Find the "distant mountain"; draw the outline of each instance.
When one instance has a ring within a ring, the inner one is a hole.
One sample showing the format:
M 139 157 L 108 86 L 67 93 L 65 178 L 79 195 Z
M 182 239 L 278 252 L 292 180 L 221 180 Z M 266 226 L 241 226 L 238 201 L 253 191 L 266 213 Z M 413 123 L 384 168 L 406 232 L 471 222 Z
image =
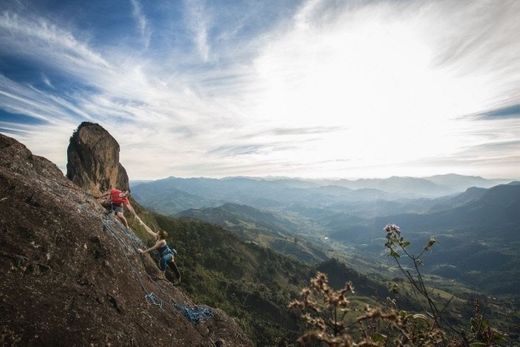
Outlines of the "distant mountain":
M 484 193 L 483 188 L 471 188 L 460 194 L 451 193 L 446 196 L 434 199 L 420 198 L 404 198 L 399 195 L 411 191 L 410 195 L 415 197 L 427 194 L 436 194 L 453 191 L 450 187 L 473 183 L 486 185 L 492 182 L 479 177 L 455 175 L 451 174 L 427 178 L 393 177 L 386 179 L 363 179 L 354 181 L 342 180 L 329 181 L 323 180 L 306 181 L 299 179 L 269 179 L 238 177 L 221 179 L 193 178 L 187 179 L 171 177 L 166 179 L 141 184 L 132 189 L 136 199 L 146 206 L 162 213 L 173 215 L 183 210 L 216 207 L 227 202 L 256 208 L 280 211 L 292 211 L 309 216 L 313 215 L 318 219 L 340 213 L 365 218 L 406 214 L 430 214 L 463 206 L 472 201 L 480 199 Z M 428 178 L 444 185 L 444 186 L 429 181 Z
M 438 231 L 442 228 L 447 229 L 470 229 L 474 231 L 481 230 L 486 230 L 486 232 L 491 232 L 496 236 L 497 232 L 503 230 L 509 232 L 520 229 L 520 185 L 499 185 L 488 189 L 471 189 L 460 195 L 451 199 L 459 205 L 450 209 L 445 209 L 441 211 L 422 215 L 418 214 L 406 214 L 376 219 L 376 223 L 383 224 L 385 220 L 393 219 L 400 220 L 401 226 L 406 228 L 423 229 Z M 516 235 L 511 234 L 520 240 L 520 234 Z
M 319 180 L 320 185 L 335 185 L 351 189 L 376 189 L 387 193 L 394 194 L 394 198 L 385 198 L 389 200 L 395 200 L 395 196 L 400 198 L 404 197 L 409 198 L 427 197 L 432 198 L 462 192 L 470 187 L 479 187 L 488 188 L 500 184 L 507 183 L 509 180 L 490 180 L 477 176 L 467 176 L 455 174 L 446 174 L 419 178 L 415 177 L 402 177 L 394 176 L 389 178 L 377 179 L 365 179 L 349 180 L 345 179 L 335 180 Z
M 446 210 L 448 210 L 462 206 L 474 201 L 481 199 L 486 193 L 488 189 L 482 188 L 472 187 L 467 189 L 464 193 L 438 198 L 433 201 L 428 211 L 430 213 Z
M 517 251 L 520 246 L 520 185 L 506 184 L 487 189 L 471 188 L 459 195 L 443 199 L 433 206 L 430 212 L 421 214 L 415 213 L 400 214 L 369 219 L 356 218 L 342 214 L 328 220 L 328 224 L 324 225 L 333 239 L 376 253 L 382 251 L 383 228 L 387 223 L 397 223 L 419 251 L 430 235 L 435 235 L 439 242 L 439 246 L 435 247 L 428 261 L 430 271 L 446 276 L 451 276 L 494 293 L 514 293 L 520 284 L 520 256 Z
M 508 182 L 508 180 L 498 179 L 485 179 L 479 176 L 468 176 L 453 174 L 447 174 L 443 175 L 437 175 L 423 178 L 427 180 L 440 186 L 448 187 L 455 191 L 464 191 L 469 187 L 473 187 L 490 188 L 490 187 Z
M 132 180 L 128 183 L 130 184 L 130 188 L 132 189 L 136 186 L 140 184 L 151 182 L 154 180 Z
M 175 197 L 175 194 L 182 191 L 193 196 L 198 196 L 202 203 L 197 206 L 193 208 L 214 206 L 214 204 L 207 204 L 208 201 L 218 201 L 245 204 L 257 207 L 277 206 L 291 198 L 291 193 L 299 188 L 294 186 L 301 182 L 272 181 L 250 178 L 244 178 L 240 177 L 236 178 L 215 179 L 203 178 L 190 178 L 186 179 L 172 177 L 140 185 L 135 188 L 135 193 L 138 198 L 145 206 L 149 205 L 151 196 L 145 194 L 145 192 L 152 190 L 156 192 L 162 192 L 164 196 L 181 201 L 182 196 Z M 179 211 L 169 211 L 170 214 Z
M 197 178 L 191 178 L 187 179 L 171 177 L 164 179 L 140 184 L 134 187 L 132 191 L 137 200 L 147 207 L 168 214 L 172 215 L 186 209 L 195 208 L 214 207 L 226 202 L 251 206 L 257 208 L 265 208 L 278 210 L 287 208 L 293 205 L 301 205 L 309 207 L 322 208 L 347 202 L 365 202 L 392 198 L 391 194 L 374 189 L 351 189 L 334 185 L 321 186 L 313 182 L 308 182 L 296 179 L 284 179 L 270 180 L 244 177 L 219 179 Z
M 327 185 L 323 186 L 307 188 L 306 191 L 309 194 L 313 194 L 317 196 L 323 195 L 322 199 L 329 199 L 333 202 L 344 201 L 353 201 L 357 202 L 383 200 L 396 200 L 390 193 L 380 190 L 372 188 L 365 188 L 353 189 L 337 185 Z
M 143 205 L 152 210 L 163 214 L 172 215 L 176 213 L 187 209 L 207 207 L 222 205 L 221 201 L 214 200 L 203 197 L 180 190 L 169 184 L 169 182 L 162 182 L 158 184 L 154 182 L 149 182 L 147 183 L 142 183 L 132 187 L 132 194 L 134 198 L 142 203 Z
M 199 220 L 221 226 L 226 229 L 232 231 L 244 240 L 256 244 L 266 246 L 282 254 L 291 256 L 301 261 L 309 263 L 316 263 L 327 259 L 327 255 L 315 245 L 300 239 L 296 235 L 303 232 L 299 229 L 306 228 L 301 222 L 297 223 L 292 221 L 286 217 L 269 212 L 256 209 L 249 206 L 227 203 L 221 206 L 213 208 L 195 209 L 186 210 L 177 214 L 177 217 L 181 217 Z
M 172 215 L 186 209 L 194 208 L 215 207 L 227 202 L 274 210 L 293 209 L 294 205 L 306 208 L 332 209 L 338 212 L 342 209 L 353 210 L 366 216 L 393 214 L 404 212 L 426 212 L 431 204 L 424 200 L 457 194 L 471 187 L 489 187 L 496 184 L 498 180 L 487 180 L 480 177 L 449 174 L 422 178 L 406 177 L 392 177 L 384 179 L 334 180 L 311 180 L 283 178 L 230 177 L 221 179 L 199 178 L 178 178 L 174 177 L 148 182 L 138 182 L 132 185 L 132 191 L 135 197 L 146 206 L 160 212 Z M 398 202 L 393 204 L 387 202 Z
M 354 181 L 344 180 L 340 180 L 338 183 L 339 185 L 353 189 L 367 188 L 381 190 L 388 193 L 395 194 L 399 197 L 417 198 L 418 197 L 433 197 L 445 195 L 451 193 L 452 191 L 446 187 L 434 183 L 426 179 L 413 177 L 398 177 L 394 176 L 386 179 L 359 179 Z

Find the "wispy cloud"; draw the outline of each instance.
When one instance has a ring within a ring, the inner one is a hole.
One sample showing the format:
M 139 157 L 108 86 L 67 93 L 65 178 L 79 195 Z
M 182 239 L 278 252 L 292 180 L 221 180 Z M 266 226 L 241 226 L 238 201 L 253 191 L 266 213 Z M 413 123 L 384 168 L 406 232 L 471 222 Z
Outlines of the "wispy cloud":
M 516 153 L 520 153 L 520 140 L 508 140 L 502 141 L 490 142 L 475 146 L 472 147 L 469 151 L 474 154 L 492 154 L 497 155 L 507 153 L 511 153 L 511 151 L 515 151 Z
M 488 119 L 493 120 L 491 119 L 510 118 L 520 118 L 520 104 L 514 104 L 516 105 L 512 105 L 503 107 L 496 109 L 491 110 L 477 114 L 476 117 L 483 119 Z
M 9 112 L 29 116 L 47 123 L 56 123 L 62 121 L 68 121 L 75 116 L 81 119 L 92 119 L 89 115 L 82 110 L 77 108 L 70 102 L 61 97 L 49 94 L 33 87 L 29 85 L 24 85 L 11 80 L 0 74 L 0 101 L 3 109 Z
M 55 89 L 55 88 L 48 77 L 44 74 L 42 74 L 42 80 L 44 83 L 44 84 L 53 89 Z
M 220 154 L 226 156 L 232 156 L 252 154 L 256 153 L 267 147 L 264 145 L 247 144 L 249 145 L 232 145 L 220 146 L 216 148 L 209 151 L 208 153 Z
M 185 0 L 186 14 L 185 19 L 187 22 L 189 28 L 193 34 L 194 42 L 200 56 L 204 62 L 208 61 L 210 53 L 210 45 L 208 39 L 208 33 L 210 21 L 209 15 L 206 11 L 204 4 L 204 0 Z
M 149 27 L 147 19 L 143 12 L 141 4 L 138 0 L 130 0 L 132 7 L 132 14 L 136 22 L 139 31 L 144 41 L 144 45 L 147 49 L 149 47 L 151 36 L 151 31 Z
M 8 54 L 34 69 L 34 78 L 17 78 L 16 71 L 0 71 L 0 108 L 11 115 L 24 115 L 38 120 L 38 125 L 13 121 L 13 116 L 0 115 L 0 131 L 15 135 L 35 151 L 64 167 L 67 142 L 72 131 L 83 119 L 102 123 L 122 145 L 121 159 L 133 178 L 153 178 L 172 175 L 270 175 L 349 176 L 427 175 L 452 171 L 473 174 L 520 176 L 520 169 L 511 160 L 519 150 L 516 140 L 520 137 L 519 113 L 520 49 L 519 3 L 515 1 L 492 2 L 453 1 L 357 2 L 305 1 L 296 8 L 277 3 L 234 4 L 233 11 L 202 0 L 187 0 L 173 9 L 163 4 L 161 10 L 182 13 L 179 17 L 163 13 L 164 22 L 158 22 L 157 10 L 152 4 L 130 0 L 129 29 L 141 35 L 129 45 L 118 44 L 118 37 L 100 42 L 95 24 L 83 28 L 41 12 L 4 10 L 0 15 L 0 56 Z M 153 49 L 141 50 L 150 45 L 153 22 Z M 155 49 L 155 39 L 162 41 L 162 49 Z M 283 14 L 278 21 L 270 21 L 278 12 Z
M 275 128 L 260 132 L 259 135 L 271 134 L 283 136 L 288 135 L 295 135 L 302 136 L 300 135 L 321 134 L 329 134 L 335 132 L 345 130 L 341 127 L 322 127 L 318 126 L 316 127 L 297 127 Z
M 78 40 L 71 33 L 64 30 L 44 19 L 37 16 L 33 16 L 27 17 L 5 11 L 0 16 L 0 29 L 3 33 L 1 43 L 3 47 L 7 46 L 12 52 L 24 55 L 28 55 L 34 58 L 38 58 L 40 53 L 44 53 L 45 56 L 50 56 L 55 59 L 52 63 L 55 64 L 63 63 L 62 67 L 74 67 L 84 69 L 89 69 L 93 67 L 108 67 L 109 65 L 100 54 L 96 53 L 86 44 Z

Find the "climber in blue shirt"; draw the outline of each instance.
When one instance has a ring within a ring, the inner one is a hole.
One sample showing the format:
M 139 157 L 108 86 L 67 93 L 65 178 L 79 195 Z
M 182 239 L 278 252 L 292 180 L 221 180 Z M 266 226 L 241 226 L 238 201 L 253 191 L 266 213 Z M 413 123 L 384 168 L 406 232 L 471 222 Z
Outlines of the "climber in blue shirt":
M 155 232 L 150 228 L 139 218 L 138 219 L 140 223 L 151 236 L 153 236 L 156 241 L 155 245 L 145 250 L 139 248 L 138 251 L 139 253 L 144 254 L 150 252 L 154 250 L 158 250 L 160 257 L 159 266 L 161 270 L 165 274 L 167 267 L 171 264 L 177 278 L 178 283 L 181 279 L 181 275 L 175 262 L 174 257 L 177 253 L 175 249 L 170 248 L 167 244 L 166 239 L 168 235 L 166 231 L 160 230 L 159 232 Z

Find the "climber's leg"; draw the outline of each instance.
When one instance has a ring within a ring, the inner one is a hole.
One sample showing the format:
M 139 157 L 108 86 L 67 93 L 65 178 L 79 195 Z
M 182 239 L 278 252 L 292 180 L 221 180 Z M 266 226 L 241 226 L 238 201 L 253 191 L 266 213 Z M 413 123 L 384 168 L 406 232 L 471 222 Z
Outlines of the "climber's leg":
M 167 254 L 166 254 L 161 257 L 159 265 L 161 270 L 164 272 L 165 272 L 168 266 L 173 260 L 173 254 L 169 253 Z
M 172 260 L 172 267 L 173 271 L 175 274 L 177 278 L 177 282 L 181 283 L 181 275 L 179 270 L 174 260 Z
M 123 213 L 124 212 L 117 212 L 116 210 L 116 215 L 119 220 L 124 224 L 127 229 L 129 228 L 128 222 L 127 221 Z

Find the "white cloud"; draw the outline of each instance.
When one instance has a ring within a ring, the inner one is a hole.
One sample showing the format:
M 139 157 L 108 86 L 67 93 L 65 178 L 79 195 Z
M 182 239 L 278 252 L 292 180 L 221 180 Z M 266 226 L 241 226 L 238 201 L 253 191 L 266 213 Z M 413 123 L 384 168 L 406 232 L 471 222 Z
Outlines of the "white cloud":
M 249 40 L 244 47 L 211 46 L 209 35 L 215 16 L 199 1 L 186 1 L 186 21 L 197 50 L 194 60 L 201 62 L 200 66 L 184 71 L 174 60 L 166 62 L 150 56 L 134 55 L 128 48 L 107 52 L 93 46 L 79 34 L 35 15 L 4 12 L 0 17 L 0 48 L 67 76 L 75 83 L 92 87 L 58 94 L 58 90 L 44 91 L 0 75 L 0 107 L 8 112 L 30 115 L 46 123 L 37 127 L 26 125 L 13 126 L 0 120 L 0 127 L 24 131 L 18 137 L 38 154 L 47 156 L 64 168 L 68 138 L 81 119 L 99 122 L 121 143 L 121 157 L 132 178 L 154 178 L 168 176 L 272 175 L 353 177 L 358 176 L 427 175 L 450 171 L 497 176 L 520 176 L 520 169 L 510 160 L 520 149 L 514 140 L 520 138 L 519 120 L 481 121 L 462 116 L 520 101 L 518 85 L 520 62 L 512 58 L 519 56 L 519 3 L 513 1 L 491 6 L 491 2 L 403 2 L 337 3 L 316 0 L 304 3 L 291 20 Z M 134 19 L 143 38 L 151 32 L 138 0 L 131 0 Z M 501 146 L 500 155 L 482 146 L 498 138 L 508 142 L 508 146 Z M 215 55 L 236 59 L 211 69 L 206 64 Z M 43 74 L 44 84 L 57 87 Z
M 492 5 L 489 1 L 485 5 L 466 2 L 462 6 L 453 2 L 415 3 L 376 2 L 361 6 L 327 9 L 328 1 L 313 1 L 305 4 L 295 16 L 291 30 L 271 34 L 272 40 L 264 46 L 254 63 L 258 76 L 254 83 L 261 87 L 247 99 L 259 101 L 248 110 L 264 123 L 311 126 L 341 126 L 348 130 L 323 137 L 321 142 L 301 146 L 289 154 L 292 159 L 303 162 L 309 158 L 350 159 L 350 164 L 341 163 L 337 168 L 328 166 L 316 174 L 362 175 L 421 174 L 405 163 L 415 160 L 450 155 L 484 140 L 478 133 L 479 124 L 460 116 L 478 111 L 509 98 L 518 92 L 520 62 L 510 58 L 520 54 L 518 33 L 520 29 L 518 2 L 504 2 L 499 11 L 486 9 Z M 455 49 L 452 41 L 472 40 L 477 31 L 475 48 L 459 53 L 453 59 L 439 59 Z M 503 135 L 504 128 L 488 122 L 498 136 Z M 479 173 L 473 166 L 470 173 Z M 278 153 L 280 158 L 290 153 Z M 512 73 L 503 74 L 504 68 Z M 520 172 L 511 167 L 517 176 Z M 430 165 L 427 170 L 437 170 Z M 520 136 L 517 128 L 514 136 Z

